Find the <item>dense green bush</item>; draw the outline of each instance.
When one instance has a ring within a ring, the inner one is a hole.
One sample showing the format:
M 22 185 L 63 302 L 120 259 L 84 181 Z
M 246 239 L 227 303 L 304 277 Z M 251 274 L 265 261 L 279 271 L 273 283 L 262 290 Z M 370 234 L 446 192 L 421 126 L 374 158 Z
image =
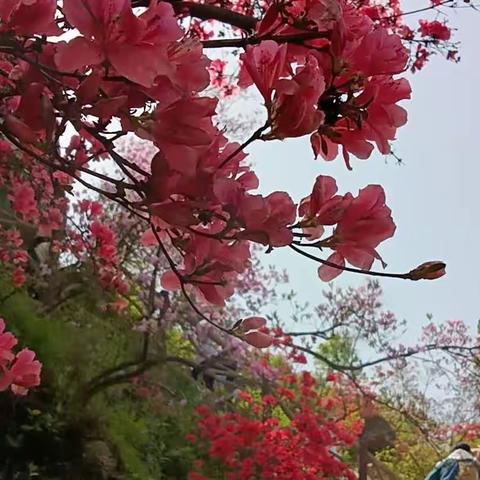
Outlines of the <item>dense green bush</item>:
M 40 303 L 34 300 L 25 292 L 18 291 L 13 295 L 4 297 L 0 307 L 0 316 L 5 318 L 9 329 L 18 337 L 20 344 L 33 348 L 43 365 L 41 388 L 31 391 L 25 399 L 6 394 L 0 395 L 0 449 L 3 458 L 0 470 L 0 478 L 7 480 L 38 478 L 43 480 L 78 479 L 97 479 L 153 480 L 186 478 L 194 455 L 193 447 L 185 441 L 185 436 L 192 427 L 194 405 L 203 394 L 202 390 L 184 367 L 175 365 L 153 369 L 147 374 L 153 379 L 160 381 L 164 389 L 142 399 L 141 388 L 128 381 L 104 389 L 90 397 L 85 393 L 88 382 L 105 369 L 134 358 L 141 346 L 139 333 L 132 332 L 128 319 L 101 310 L 95 298 L 87 294 L 75 298 L 50 314 L 43 314 Z M 188 342 L 182 341 L 173 330 L 168 336 L 172 354 L 181 347 L 183 353 L 188 350 Z M 10 287 L 4 279 L 2 290 L 8 292 Z M 182 398 L 175 397 L 174 392 L 182 392 Z

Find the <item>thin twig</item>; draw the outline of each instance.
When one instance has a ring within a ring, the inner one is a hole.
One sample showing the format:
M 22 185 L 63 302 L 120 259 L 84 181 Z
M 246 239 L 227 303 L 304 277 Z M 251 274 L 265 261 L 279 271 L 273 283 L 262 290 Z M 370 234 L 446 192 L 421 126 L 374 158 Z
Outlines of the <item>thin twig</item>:
M 338 269 L 339 270 L 373 276 L 404 279 L 413 280 L 409 275 L 409 273 L 391 273 L 374 271 L 359 269 L 351 267 L 343 266 L 337 264 L 320 258 L 306 252 L 298 248 L 294 245 L 290 243 L 289 247 L 298 253 L 305 257 L 327 266 Z
M 249 145 L 256 140 L 260 138 L 263 131 L 267 129 L 269 125 L 268 120 L 264 125 L 259 128 L 243 143 L 233 152 L 226 157 L 218 167 L 220 169 L 224 167 L 228 162 L 234 158 L 241 152 Z

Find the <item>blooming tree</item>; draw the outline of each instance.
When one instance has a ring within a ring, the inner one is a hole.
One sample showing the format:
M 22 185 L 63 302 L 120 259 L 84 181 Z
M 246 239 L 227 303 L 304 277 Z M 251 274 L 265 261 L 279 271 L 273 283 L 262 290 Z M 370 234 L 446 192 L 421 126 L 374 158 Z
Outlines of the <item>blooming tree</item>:
M 273 316 L 271 334 L 276 337 L 276 344 L 291 360 L 305 364 L 310 357 L 318 364 L 321 376 L 329 372 L 345 375 L 369 396 L 369 390 L 378 392 L 384 398 L 395 399 L 398 394 L 399 401 L 394 403 L 396 408 L 411 407 L 402 403 L 405 397 L 410 402 L 414 399 L 433 415 L 448 423 L 471 423 L 477 416 L 478 379 L 477 362 L 480 349 L 477 336 L 471 334 L 467 325 L 461 321 L 453 319 L 440 324 L 428 317 L 422 326 L 416 341 L 405 341 L 405 332 L 409 333 L 407 320 L 399 320 L 394 313 L 383 308 L 381 285 L 375 281 L 371 281 L 357 288 L 332 288 L 324 292 L 324 301 L 312 309 L 297 308 L 297 327 L 287 329 L 280 315 Z M 449 409 L 443 403 L 444 394 L 449 400 Z M 468 390 L 471 401 L 467 401 L 465 395 Z
M 454 60 L 457 52 L 442 12 L 457 2 L 434 0 L 416 12 L 440 12 L 436 20 L 422 19 L 417 27 L 407 25 L 400 1 L 338 0 L 206 3 L 111 0 L 7 0 L 0 5 L 0 156 L 2 205 L 0 257 L 11 273 L 15 287 L 22 287 L 32 269 L 28 252 L 37 247 L 35 238 L 47 238 L 52 261 L 72 266 L 88 257 L 92 271 L 102 286 L 118 295 L 109 306 L 121 311 L 131 284 L 121 267 L 119 251 L 132 246 L 123 244 L 114 228 L 100 220 L 104 202 L 113 202 L 123 209 L 123 227 L 131 226 L 139 241 L 169 268 L 160 275 L 164 291 L 180 291 L 200 320 L 256 347 L 268 347 L 275 340 L 264 332 L 265 320 L 250 312 L 227 323 L 216 320 L 208 305 L 224 306 L 251 267 L 253 247 L 286 248 L 320 263 L 319 278 L 329 281 L 344 270 L 412 280 L 433 279 L 445 274 L 443 262 L 427 262 L 404 274 L 370 271 L 376 259 L 384 264 L 376 248 L 395 233 L 395 226 L 381 185 L 368 185 L 356 194 L 338 194 L 335 179 L 319 175 L 309 196 L 296 203 L 286 191 L 262 195 L 255 193 L 260 181 L 245 159 L 244 149 L 253 142 L 309 136 L 314 156 L 331 161 L 341 152 L 347 168 L 352 169 L 352 156 L 366 160 L 375 149 L 387 155 L 398 128 L 405 124 L 408 114 L 398 103 L 410 97 L 409 81 L 399 76 L 408 68 L 419 70 L 431 54 L 437 51 Z M 216 114 L 219 97 L 231 96 L 253 85 L 261 95 L 266 121 L 241 144 L 229 140 L 228 129 L 220 129 Z M 126 138 L 146 141 L 151 147 L 141 160 L 122 151 L 119 141 Z M 229 60 L 239 67 L 227 78 L 221 52 L 212 61 L 205 52 L 231 51 Z M 101 196 L 101 203 L 91 201 L 88 196 L 72 202 L 71 197 L 81 186 Z M 44 263 L 36 278 L 48 279 L 50 265 Z M 151 312 L 155 311 L 154 294 L 147 294 Z M 331 253 L 327 260 L 317 255 L 324 249 Z M 149 290 L 155 292 L 158 267 Z

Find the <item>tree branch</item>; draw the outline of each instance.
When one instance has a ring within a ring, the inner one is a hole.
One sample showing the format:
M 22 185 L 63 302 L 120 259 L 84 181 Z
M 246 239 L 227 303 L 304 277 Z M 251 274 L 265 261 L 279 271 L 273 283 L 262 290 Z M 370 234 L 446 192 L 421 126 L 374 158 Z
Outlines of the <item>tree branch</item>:
M 214 20 L 248 31 L 254 31 L 258 20 L 253 17 L 238 13 L 231 10 L 212 5 L 202 4 L 194 2 L 185 1 L 167 0 L 173 7 L 177 14 L 185 12 L 191 16 L 203 20 Z M 150 0 L 132 0 L 132 7 L 148 7 Z
M 87 384 L 81 398 L 85 404 L 94 396 L 107 388 L 124 383 L 128 383 L 134 378 L 144 373 L 154 367 L 160 365 L 167 363 L 179 363 L 190 368 L 193 368 L 197 366 L 195 363 L 180 357 L 169 356 L 164 358 L 159 357 L 144 361 L 136 361 L 126 362 L 108 370 L 113 375 L 102 378 L 105 372 L 95 378 Z M 135 368 L 129 371 L 121 372 L 120 368 L 122 368 L 135 367 Z
M 354 273 L 358 273 L 366 275 L 383 277 L 404 279 L 413 280 L 409 275 L 409 273 L 393 273 L 381 272 L 359 269 L 351 267 L 339 265 L 330 261 L 322 259 L 300 249 L 294 245 L 307 246 L 297 242 L 293 242 L 296 244 L 290 244 L 289 247 L 296 252 L 305 257 L 318 263 L 340 270 Z
M 314 336 L 322 338 L 326 340 L 330 338 L 328 334 L 333 332 L 337 329 L 347 325 L 346 323 L 338 323 L 321 330 L 310 331 L 296 332 L 284 332 L 285 336 L 295 337 L 302 336 Z
M 366 368 L 370 367 L 389 361 L 408 358 L 421 353 L 435 351 L 441 351 L 449 353 L 453 355 L 463 356 L 465 355 L 460 353 L 464 351 L 474 355 L 475 351 L 480 351 L 480 346 L 466 347 L 467 346 L 446 345 L 444 346 L 433 344 L 426 345 L 420 348 L 411 349 L 401 353 L 399 352 L 384 356 L 373 360 L 358 364 L 346 365 L 339 364 L 316 352 L 308 348 L 298 345 L 293 344 L 291 347 L 311 355 L 324 363 L 331 368 L 342 373 L 360 371 Z
M 268 35 L 260 37 L 256 36 L 228 39 L 220 39 L 206 40 L 202 42 L 203 48 L 240 48 L 249 45 L 255 45 L 265 40 L 272 40 L 278 43 L 302 43 L 309 40 L 313 40 L 326 37 L 325 32 L 311 31 L 307 31 L 294 34 L 284 35 Z

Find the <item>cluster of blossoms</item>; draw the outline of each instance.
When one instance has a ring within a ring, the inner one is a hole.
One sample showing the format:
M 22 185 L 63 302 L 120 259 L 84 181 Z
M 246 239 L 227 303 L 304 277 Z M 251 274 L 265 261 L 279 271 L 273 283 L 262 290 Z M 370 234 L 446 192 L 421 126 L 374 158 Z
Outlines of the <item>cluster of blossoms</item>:
M 121 271 L 117 249 L 118 240 L 113 226 L 106 223 L 102 204 L 96 201 L 83 200 L 75 205 L 76 219 L 71 222 L 71 228 L 66 232 L 67 236 L 64 248 L 65 253 L 71 254 L 75 260 L 84 263 L 91 263 L 102 288 L 108 289 L 121 295 L 127 295 L 129 287 Z M 114 309 L 119 310 L 126 308 L 127 304 L 119 300 L 111 305 Z
M 51 237 L 53 233 L 63 228 L 65 213 L 69 204 L 63 195 L 58 195 L 58 185 L 69 185 L 70 179 L 58 173 L 53 175 L 44 165 L 34 162 L 31 157 L 15 150 L 9 142 L 0 139 L 0 187 L 4 200 L 0 208 L 0 213 L 2 220 L 0 227 L 1 248 L 0 259 L 3 263 L 13 267 L 12 281 L 15 286 L 20 287 L 25 283 L 29 257 L 25 243 L 25 237 Z M 22 103 L 18 97 L 16 101 Z M 23 111 L 27 108 L 24 104 Z
M 375 258 L 380 258 L 375 249 L 382 241 L 392 236 L 395 230 L 390 210 L 385 204 L 385 195 L 383 189 L 377 185 L 371 185 L 360 191 L 357 197 L 347 194 L 343 196 L 337 194 L 336 181 L 332 177 L 318 176 L 312 194 L 300 203 L 300 213 L 303 218 L 299 223 L 310 240 L 317 240 L 316 245 L 322 248 L 330 248 L 335 251 L 327 261 L 343 266 L 346 260 L 351 264 L 363 269 L 370 269 Z M 328 281 L 340 274 L 342 270 L 326 265 L 322 265 L 319 270 L 319 275 L 323 280 Z M 335 226 L 331 235 L 323 239 L 324 226 Z
M 25 269 L 28 262 L 28 253 L 22 248 L 23 240 L 17 230 L 13 229 L 1 229 L 0 234 L 2 248 L 0 252 L 0 260 L 13 269 L 12 274 L 12 283 L 17 288 L 21 287 L 26 281 Z
M 435 437 L 441 441 L 451 441 L 452 438 L 456 439 L 457 438 L 467 442 L 472 441 L 476 441 L 480 434 L 480 424 L 476 423 L 461 423 L 453 425 L 443 425 L 436 428 L 434 432 Z
M 352 5 L 341 2 L 320 2 L 309 7 L 271 7 L 258 27 L 259 35 L 275 36 L 317 34 L 301 46 L 294 44 L 279 44 L 272 40 L 263 42 L 257 46 L 248 46 L 242 58 L 241 84 L 255 83 L 263 96 L 268 110 L 270 130 L 265 137 L 280 139 L 310 134 L 313 149 L 316 156 L 320 154 L 327 160 L 332 160 L 338 156 L 338 145 L 342 147 L 344 159 L 349 167 L 349 153 L 366 160 L 371 154 L 374 142 L 382 154 L 390 153 L 389 142 L 394 139 L 397 128 L 403 125 L 407 119 L 405 110 L 397 105 L 399 101 L 410 97 L 410 88 L 406 79 L 394 80 L 392 76 L 404 70 L 408 60 L 408 54 L 399 36 L 392 34 L 385 28 L 377 27 L 367 15 L 361 13 Z
M 211 461 L 218 462 L 227 470 L 229 479 L 244 480 L 257 477 L 267 479 L 292 479 L 339 478 L 354 479 L 355 475 L 336 453 L 353 446 L 362 430 L 362 423 L 358 415 L 358 409 L 353 400 L 345 403 L 338 395 L 338 387 L 333 376 L 330 380 L 333 384 L 327 389 L 322 389 L 308 372 L 298 375 L 289 375 L 283 378 L 283 385 L 272 395 L 257 395 L 241 391 L 239 395 L 240 413 L 216 413 L 206 406 L 199 407 L 198 433 L 189 435 L 188 439 L 206 451 L 208 461 L 197 460 L 195 471 L 190 473 L 190 480 L 207 480 Z
M 349 152 L 361 158 L 370 157 L 374 142 L 382 153 L 388 153 L 397 128 L 406 122 L 406 111 L 396 103 L 410 95 L 407 80 L 395 80 L 392 76 L 405 68 L 408 55 L 399 37 L 382 28 L 348 4 L 334 1 L 327 4 L 304 6 L 301 2 L 295 7 L 273 4 L 255 30 L 258 38 L 304 38 L 302 45 L 265 40 L 248 47 L 241 57 L 242 65 L 239 84 L 243 89 L 254 82 L 262 95 L 268 112 L 267 124 L 253 135 L 264 140 L 310 135 L 315 154 L 321 154 L 328 160 L 335 158 L 340 145 L 349 167 Z M 275 192 L 265 197 L 249 193 L 258 186 L 258 178 L 242 161 L 244 156 L 236 145 L 229 144 L 212 124 L 216 100 L 203 98 L 191 98 L 188 103 L 173 104 L 156 115 L 155 123 L 150 124 L 150 137 L 161 150 L 153 158 L 147 199 L 159 233 L 155 235 L 182 253 L 183 265 L 164 277 L 164 288 L 174 289 L 186 284 L 194 285 L 208 301 L 221 305 L 232 293 L 232 279 L 247 267 L 249 256 L 248 240 L 274 248 L 293 244 L 298 209 L 286 192 Z M 336 218 L 327 220 L 334 223 L 340 219 L 342 207 L 347 211 L 337 227 L 335 238 L 320 245 L 335 250 L 335 259 L 340 267 L 346 259 L 354 265 L 369 269 L 377 255 L 375 248 L 393 234 L 395 228 L 381 187 L 370 186 L 347 208 L 351 195 L 345 196 L 342 206 L 336 204 Z M 189 145 L 173 140 L 178 131 L 189 137 Z M 369 225 L 355 229 L 356 224 L 369 218 Z M 333 273 L 322 273 L 324 279 L 333 278 Z M 149 239 L 156 242 L 152 231 Z M 319 15 L 317 8 L 326 11 Z
M 449 25 L 445 9 L 456 7 L 460 2 L 471 5 L 471 0 L 432 0 L 416 5 L 415 14 L 428 16 L 429 11 L 436 13 L 433 20 L 429 18 L 421 18 L 408 22 L 408 15 L 415 12 L 405 11 L 401 0 L 352 0 L 351 5 L 364 15 L 368 16 L 375 26 L 380 26 L 400 37 L 409 50 L 410 57 L 409 66 L 413 73 L 423 68 L 432 55 L 441 54 L 448 60 L 457 61 L 458 44 L 451 41 L 452 29 Z M 268 1 L 257 1 L 220 0 L 208 3 L 249 16 L 254 21 L 246 22 L 238 22 L 234 25 L 240 28 L 245 28 L 245 24 L 253 29 L 257 22 L 253 18 L 261 18 L 266 14 L 272 2 Z M 314 5 L 304 1 L 289 6 L 291 12 L 295 12 L 301 20 L 305 19 L 309 9 L 313 16 L 319 14 L 331 5 L 329 1 L 318 2 Z M 205 40 L 209 39 L 214 35 L 209 21 L 194 23 L 195 34 Z M 288 2 L 277 2 L 281 5 Z
M 23 349 L 15 354 L 13 350 L 17 343 L 16 337 L 11 332 L 5 332 L 5 324 L 4 320 L 0 318 L 0 392 L 10 388 L 13 393 L 21 396 L 26 395 L 29 389 L 38 386 L 40 383 L 41 363 L 35 359 L 35 353 L 27 348 Z

